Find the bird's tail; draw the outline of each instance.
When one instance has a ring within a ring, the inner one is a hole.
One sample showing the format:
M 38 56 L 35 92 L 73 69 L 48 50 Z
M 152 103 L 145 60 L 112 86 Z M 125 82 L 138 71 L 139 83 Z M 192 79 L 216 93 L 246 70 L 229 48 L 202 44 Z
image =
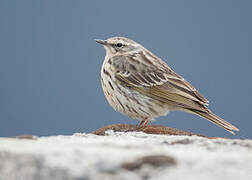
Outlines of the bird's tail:
M 200 116 L 221 127 L 228 131 L 234 135 L 235 133 L 232 131 L 238 131 L 240 130 L 233 125 L 216 115 L 209 110 L 210 111 L 204 112 L 196 110 L 191 110 L 191 112 Z

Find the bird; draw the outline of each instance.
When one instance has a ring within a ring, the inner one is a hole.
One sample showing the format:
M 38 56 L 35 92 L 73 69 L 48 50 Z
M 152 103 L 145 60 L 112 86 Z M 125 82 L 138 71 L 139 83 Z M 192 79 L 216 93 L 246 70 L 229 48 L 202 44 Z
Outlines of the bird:
M 182 111 L 198 115 L 223 128 L 234 135 L 234 131 L 239 131 L 238 128 L 213 113 L 208 107 L 208 100 L 204 97 L 188 82 L 181 76 L 172 70 L 164 61 L 140 44 L 126 37 L 113 37 L 106 40 L 96 39 L 94 40 L 105 47 L 106 55 L 101 68 L 101 82 L 103 91 L 108 102 L 115 110 L 129 117 L 140 121 L 137 127 L 146 128 L 150 121 L 160 116 L 166 116 L 169 111 Z

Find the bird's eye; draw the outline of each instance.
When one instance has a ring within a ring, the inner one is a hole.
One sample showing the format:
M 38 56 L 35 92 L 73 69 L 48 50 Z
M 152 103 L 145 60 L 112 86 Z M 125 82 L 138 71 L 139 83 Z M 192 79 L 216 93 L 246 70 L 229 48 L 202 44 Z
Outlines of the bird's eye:
M 123 46 L 122 43 L 118 43 L 114 45 L 117 47 L 122 47 Z

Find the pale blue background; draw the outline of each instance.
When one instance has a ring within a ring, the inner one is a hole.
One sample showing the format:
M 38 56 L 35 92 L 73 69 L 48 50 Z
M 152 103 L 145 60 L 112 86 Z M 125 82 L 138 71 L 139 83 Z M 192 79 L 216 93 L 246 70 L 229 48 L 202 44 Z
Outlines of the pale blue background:
M 108 105 L 103 94 L 100 83 L 100 70 L 105 53 L 104 49 L 94 42 L 95 38 L 108 38 L 112 36 L 126 36 L 139 42 L 164 60 L 177 72 L 190 82 L 205 96 L 210 100 L 210 108 L 215 112 L 241 129 L 237 136 L 243 138 L 252 137 L 251 107 L 252 103 L 251 92 L 252 39 L 251 35 L 252 29 L 252 5 L 251 1 L 212 0 L 206 1 L 199 0 L 195 1 L 138 1 L 132 0 L 122 1 L 46 0 L 29 1 L 23 0 L 0 0 L 0 136 L 10 136 L 24 134 L 44 135 L 71 134 L 77 132 L 89 132 L 105 125 L 116 123 L 138 123 L 116 112 Z M 199 117 L 181 112 L 173 112 L 154 123 L 213 136 L 231 136 L 222 129 Z

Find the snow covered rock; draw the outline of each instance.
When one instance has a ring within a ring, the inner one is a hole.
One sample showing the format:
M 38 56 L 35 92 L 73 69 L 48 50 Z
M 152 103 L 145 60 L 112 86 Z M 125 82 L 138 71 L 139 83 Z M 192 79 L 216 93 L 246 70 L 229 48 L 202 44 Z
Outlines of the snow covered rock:
M 67 180 L 71 179 L 76 180 L 153 180 L 181 179 L 192 180 L 198 179 L 211 180 L 221 180 L 225 179 L 232 180 L 247 180 L 252 179 L 252 140 L 211 139 L 203 137 L 193 136 L 174 136 L 146 134 L 142 132 L 114 132 L 109 130 L 102 136 L 91 134 L 85 134 L 77 133 L 71 136 L 58 136 L 33 138 L 28 136 L 23 139 L 17 138 L 0 138 L 0 180 Z

